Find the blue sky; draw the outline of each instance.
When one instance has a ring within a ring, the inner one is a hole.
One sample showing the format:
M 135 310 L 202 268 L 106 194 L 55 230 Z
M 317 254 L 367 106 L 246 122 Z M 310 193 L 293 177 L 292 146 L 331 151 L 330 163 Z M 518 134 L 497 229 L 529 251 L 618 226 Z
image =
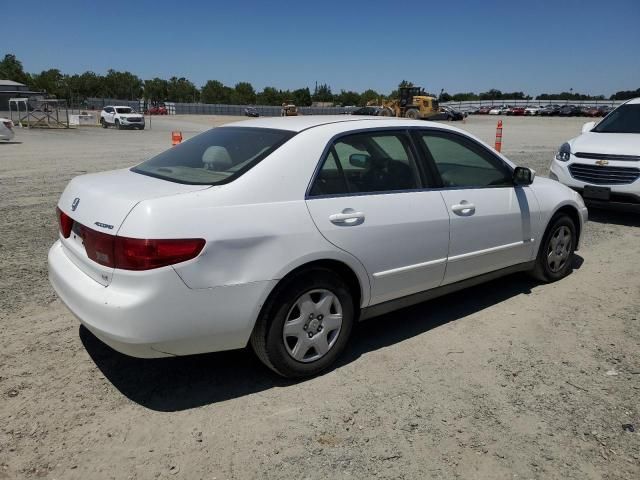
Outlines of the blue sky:
M 522 90 L 531 94 L 566 91 L 608 95 L 616 91 L 640 88 L 640 0 L 470 1 L 313 1 L 167 1 L 163 0 L 53 1 L 30 0 L 2 7 L 0 54 L 15 53 L 30 73 L 56 67 L 66 73 L 79 73 L 89 69 L 102 74 L 109 68 L 131 71 L 143 78 L 185 76 L 199 86 L 213 78 L 231 86 L 240 81 L 250 81 L 258 91 L 267 85 L 282 88 L 313 87 L 315 82 L 329 84 L 333 91 L 374 89 L 387 94 L 404 78 L 433 92 L 485 91 L 493 87 L 505 91 Z

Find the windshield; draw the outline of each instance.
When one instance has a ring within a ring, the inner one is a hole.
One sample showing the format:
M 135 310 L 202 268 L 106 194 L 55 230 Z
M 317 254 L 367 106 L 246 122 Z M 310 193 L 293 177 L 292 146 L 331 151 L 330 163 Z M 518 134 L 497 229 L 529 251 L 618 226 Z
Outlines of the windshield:
M 213 185 L 227 183 L 238 177 L 274 151 L 294 135 L 294 132 L 274 129 L 239 127 L 221 127 L 209 130 L 156 156 L 132 168 L 134 172 L 180 183 Z
M 602 133 L 640 133 L 640 104 L 625 104 L 613 111 L 600 122 L 592 131 Z
M 116 109 L 117 113 L 122 114 L 134 113 L 133 109 L 129 107 L 119 107 L 117 108 Z

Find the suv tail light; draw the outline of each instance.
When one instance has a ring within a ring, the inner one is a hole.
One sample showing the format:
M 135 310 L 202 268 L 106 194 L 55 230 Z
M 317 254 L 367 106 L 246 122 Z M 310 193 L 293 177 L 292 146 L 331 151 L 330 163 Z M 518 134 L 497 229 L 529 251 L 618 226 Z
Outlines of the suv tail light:
M 88 257 L 92 260 L 107 267 L 139 271 L 148 270 L 171 265 L 192 259 L 199 255 L 206 243 L 204 239 L 193 238 L 185 239 L 140 239 L 109 235 L 89 228 L 76 222 L 74 228 L 74 221 L 58 208 L 58 216 L 61 232 L 64 238 L 69 238 L 72 228 L 82 239 Z

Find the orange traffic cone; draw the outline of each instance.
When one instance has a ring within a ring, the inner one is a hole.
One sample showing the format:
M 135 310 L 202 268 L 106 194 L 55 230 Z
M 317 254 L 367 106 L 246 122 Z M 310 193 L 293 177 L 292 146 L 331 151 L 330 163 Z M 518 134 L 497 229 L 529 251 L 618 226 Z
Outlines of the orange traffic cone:
M 172 131 L 172 146 L 174 146 L 181 143 L 182 141 L 182 133 L 179 131 Z
M 499 152 L 501 151 L 502 141 L 502 132 L 503 128 L 502 124 L 502 120 L 499 120 L 497 124 L 496 132 L 495 145 L 495 150 Z

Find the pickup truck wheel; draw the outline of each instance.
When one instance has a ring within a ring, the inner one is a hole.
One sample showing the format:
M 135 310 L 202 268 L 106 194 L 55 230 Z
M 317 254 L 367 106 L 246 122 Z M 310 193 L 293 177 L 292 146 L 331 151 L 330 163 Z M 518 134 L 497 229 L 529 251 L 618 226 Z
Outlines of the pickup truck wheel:
M 558 213 L 551 220 L 541 243 L 533 272 L 534 277 L 544 282 L 553 282 L 562 279 L 572 272 L 573 256 L 577 241 L 576 226 L 571 218 L 567 215 L 563 213 Z
M 297 274 L 280 285 L 265 306 L 257 322 L 251 337 L 251 344 L 255 353 L 264 364 L 282 376 L 291 378 L 313 376 L 328 368 L 343 351 L 349 339 L 355 318 L 353 298 L 348 287 L 342 278 L 331 270 L 324 268 L 313 268 Z

